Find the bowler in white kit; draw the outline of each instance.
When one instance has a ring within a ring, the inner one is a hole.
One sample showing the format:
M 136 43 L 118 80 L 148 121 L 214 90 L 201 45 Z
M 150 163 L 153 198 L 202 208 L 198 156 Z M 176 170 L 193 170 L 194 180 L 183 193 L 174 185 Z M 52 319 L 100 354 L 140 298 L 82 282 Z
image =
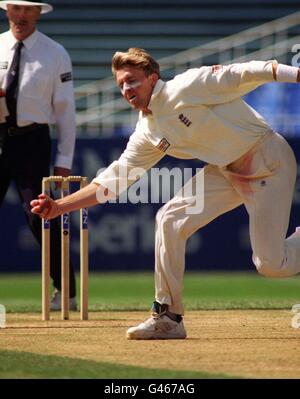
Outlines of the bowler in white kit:
M 159 210 L 156 217 L 155 244 L 155 299 L 153 303 L 151 317 L 137 326 L 128 328 L 127 339 L 182 339 L 187 336 L 183 323 L 184 308 L 182 301 L 182 293 L 186 244 L 188 238 L 196 231 L 220 215 L 244 204 L 249 215 L 250 236 L 253 253 L 253 261 L 260 274 L 271 277 L 286 277 L 300 273 L 300 235 L 298 231 L 286 238 L 297 168 L 295 157 L 288 143 L 266 123 L 262 116 L 243 101 L 241 97 L 257 87 L 268 82 L 300 82 L 300 69 L 281 64 L 274 60 L 250 62 L 223 66 L 217 65 L 190 69 L 167 82 L 160 79 L 159 65 L 144 49 L 132 48 L 125 52 L 116 52 L 112 61 L 112 70 L 123 97 L 134 108 L 140 111 L 138 122 L 123 154 L 86 187 L 62 199 L 54 200 L 42 194 L 32 202 L 32 212 L 47 218 L 53 218 L 63 213 L 105 202 L 116 197 L 139 177 L 131 172 L 136 168 L 148 170 L 167 154 L 176 158 L 199 159 L 208 163 L 204 168 L 204 207 L 200 213 L 191 213 L 186 210 L 197 201 L 197 197 L 185 196 L 185 189 L 176 195 Z M 196 184 L 197 176 L 186 184 Z M 119 172 L 126 165 L 127 175 Z

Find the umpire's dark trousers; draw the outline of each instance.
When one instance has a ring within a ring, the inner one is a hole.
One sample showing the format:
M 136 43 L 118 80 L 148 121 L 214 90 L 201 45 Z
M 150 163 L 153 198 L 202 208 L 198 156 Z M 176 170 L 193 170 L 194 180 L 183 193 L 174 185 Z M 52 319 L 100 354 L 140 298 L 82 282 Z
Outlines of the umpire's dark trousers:
M 25 213 L 28 224 L 34 236 L 41 246 L 41 221 L 40 217 L 31 213 L 30 202 L 40 194 L 42 189 L 42 177 L 50 175 L 51 142 L 48 125 L 42 125 L 34 124 L 29 127 L 23 128 L 18 128 L 9 132 L 5 125 L 0 125 L 0 144 L 1 148 L 0 161 L 0 206 L 1 206 L 11 181 L 14 181 Z M 61 257 L 60 226 L 59 220 L 57 219 L 51 221 L 51 262 L 50 271 L 54 287 L 61 291 Z M 70 265 L 70 297 L 76 296 L 76 290 L 74 270 L 72 265 Z

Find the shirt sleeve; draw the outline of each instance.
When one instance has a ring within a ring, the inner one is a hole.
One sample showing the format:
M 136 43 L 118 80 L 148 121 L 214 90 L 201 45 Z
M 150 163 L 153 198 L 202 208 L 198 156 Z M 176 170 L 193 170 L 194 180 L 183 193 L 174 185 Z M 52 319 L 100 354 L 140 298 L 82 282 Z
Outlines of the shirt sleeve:
M 178 75 L 171 81 L 167 82 L 167 90 L 168 98 L 172 98 L 180 93 L 181 99 L 190 104 L 216 105 L 232 101 L 239 98 L 263 84 L 274 81 L 272 64 L 278 62 L 272 60 L 268 61 L 253 61 L 245 63 L 239 63 L 228 65 L 223 65 L 205 66 L 198 68 L 192 68 L 183 73 Z
M 210 68 L 204 80 L 209 92 L 219 95 L 236 95 L 239 97 L 244 95 L 263 84 L 274 81 L 273 66 L 272 68 L 273 63 L 277 63 L 277 61 L 271 60 L 269 61 L 253 61 L 245 63 L 240 63 L 222 66 L 223 65 L 215 65 Z
M 76 135 L 76 119 L 72 69 L 71 61 L 69 56 L 66 51 L 61 57 L 54 86 L 53 99 L 52 98 L 57 138 L 57 151 L 55 163 L 55 166 L 64 167 L 70 169 L 72 168 Z
M 135 131 L 131 136 L 124 151 L 121 155 L 119 159 L 113 162 L 93 180 L 94 183 L 99 184 L 107 188 L 117 196 L 118 196 L 137 180 L 162 158 L 164 157 L 165 153 L 160 150 L 151 143 L 147 138 L 147 137 L 139 132 Z

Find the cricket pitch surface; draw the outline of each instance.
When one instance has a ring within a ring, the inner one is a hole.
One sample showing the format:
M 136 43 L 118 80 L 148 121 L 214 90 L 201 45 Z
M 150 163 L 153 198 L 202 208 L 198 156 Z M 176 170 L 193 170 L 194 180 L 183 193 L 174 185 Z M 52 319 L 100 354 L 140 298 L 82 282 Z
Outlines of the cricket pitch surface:
M 300 378 L 300 328 L 293 328 L 291 323 L 293 315 L 290 310 L 229 310 L 187 311 L 184 321 L 188 337 L 184 340 L 166 340 L 138 341 L 126 339 L 126 329 L 143 321 L 148 317 L 148 313 L 140 311 L 120 312 L 90 312 L 88 321 L 79 321 L 79 313 L 70 312 L 70 320 L 60 322 L 60 312 L 51 314 L 51 321 L 42 321 L 39 313 L 8 313 L 6 321 L 6 328 L 0 330 L 0 348 L 10 350 L 47 355 L 54 355 L 142 367 L 175 370 L 190 370 L 246 378 Z

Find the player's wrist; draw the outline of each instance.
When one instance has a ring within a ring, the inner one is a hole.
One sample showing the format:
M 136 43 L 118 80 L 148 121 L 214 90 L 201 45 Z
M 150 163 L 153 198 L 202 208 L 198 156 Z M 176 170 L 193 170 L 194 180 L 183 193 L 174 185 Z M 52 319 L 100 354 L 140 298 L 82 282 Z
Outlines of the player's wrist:
M 280 82 L 289 83 L 295 83 L 300 81 L 299 78 L 300 78 L 299 73 L 299 68 L 282 64 L 278 64 L 276 70 L 276 81 Z
M 62 199 L 58 199 L 54 201 L 53 202 L 53 212 L 57 213 L 57 216 L 62 214 L 65 213 L 69 212 L 68 207 L 64 198 L 60 198 Z

